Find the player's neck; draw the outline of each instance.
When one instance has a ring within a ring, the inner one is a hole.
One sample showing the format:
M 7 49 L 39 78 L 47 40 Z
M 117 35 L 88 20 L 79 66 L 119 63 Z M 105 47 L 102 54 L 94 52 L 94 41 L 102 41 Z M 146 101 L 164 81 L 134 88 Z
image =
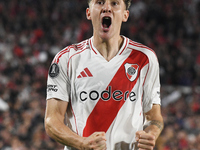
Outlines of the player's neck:
M 120 49 L 123 43 L 123 37 L 119 36 L 118 37 L 112 38 L 108 40 L 104 40 L 100 38 L 95 38 L 94 36 L 93 41 L 93 43 L 95 47 L 106 60 L 109 61 L 115 56 L 116 56 L 116 55 Z

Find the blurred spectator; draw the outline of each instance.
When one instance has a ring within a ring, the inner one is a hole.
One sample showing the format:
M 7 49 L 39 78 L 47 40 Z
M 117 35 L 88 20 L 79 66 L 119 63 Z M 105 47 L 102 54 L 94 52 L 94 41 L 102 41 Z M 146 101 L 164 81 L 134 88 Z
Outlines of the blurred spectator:
M 36 150 L 41 149 L 56 150 L 63 149 L 63 146 L 54 141 L 47 136 L 44 130 L 43 122 L 46 100 L 46 79 L 48 72 L 48 68 L 55 54 L 69 44 L 78 42 L 90 37 L 92 35 L 90 22 L 86 20 L 85 11 L 87 4 L 85 0 L 22 0 L 7 0 L 5 1 L 0 1 L 0 97 L 0 149 L 5 150 Z M 150 0 L 133 0 L 130 10 L 130 17 L 128 22 L 122 26 L 122 33 L 133 40 L 144 44 L 155 50 L 159 60 L 163 102 L 162 111 L 165 123 L 165 128 L 157 142 L 157 150 L 200 150 L 200 43 L 200 0 L 178 0 L 174 1 Z M 183 90 L 182 87 L 190 87 Z

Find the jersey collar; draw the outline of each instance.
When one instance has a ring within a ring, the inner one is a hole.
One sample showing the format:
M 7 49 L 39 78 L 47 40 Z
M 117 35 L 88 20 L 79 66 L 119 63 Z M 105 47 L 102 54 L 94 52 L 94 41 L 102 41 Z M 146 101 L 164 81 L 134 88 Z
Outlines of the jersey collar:
M 117 55 L 120 55 L 124 52 L 128 45 L 129 39 L 126 37 L 122 35 L 120 36 L 122 36 L 124 40 L 123 39 L 123 43 Z M 96 55 L 99 54 L 100 54 L 98 50 L 97 50 L 93 44 L 93 35 L 89 40 L 89 45 L 91 49 Z

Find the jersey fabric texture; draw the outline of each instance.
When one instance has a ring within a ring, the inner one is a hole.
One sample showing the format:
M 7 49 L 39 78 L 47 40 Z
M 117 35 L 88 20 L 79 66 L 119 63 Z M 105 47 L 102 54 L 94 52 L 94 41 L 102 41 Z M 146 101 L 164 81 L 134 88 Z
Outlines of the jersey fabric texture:
M 66 125 L 79 135 L 86 137 L 97 131 L 102 131 L 106 132 L 107 144 L 107 150 L 124 150 L 135 149 L 135 133 L 143 128 L 144 119 L 143 114 L 151 110 L 153 104 L 160 104 L 160 90 L 159 67 L 157 58 L 153 50 L 139 43 L 133 41 L 123 36 L 124 40 L 123 44 L 117 55 L 109 61 L 104 58 L 93 45 L 93 37 L 80 43 L 69 46 L 64 49 L 57 54 L 52 62 L 49 72 L 47 84 L 47 99 L 56 98 L 70 103 L 67 112 L 67 121 Z M 65 147 L 66 150 L 74 148 Z

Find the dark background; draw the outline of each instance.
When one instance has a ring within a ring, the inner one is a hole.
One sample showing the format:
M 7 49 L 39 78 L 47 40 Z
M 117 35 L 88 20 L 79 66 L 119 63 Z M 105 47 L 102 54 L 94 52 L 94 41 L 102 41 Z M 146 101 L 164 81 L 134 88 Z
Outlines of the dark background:
M 0 150 L 35 150 L 46 149 L 48 150 L 63 149 L 63 145 L 56 143 L 46 135 L 43 124 L 46 100 L 46 82 L 49 66 L 55 54 L 62 49 L 70 44 L 79 42 L 92 36 L 92 27 L 90 21 L 86 20 L 85 13 L 87 6 L 86 0 L 0 0 Z M 200 45 L 200 0 L 133 0 L 130 10 L 130 17 L 127 23 L 123 24 L 121 34 L 126 36 L 151 48 L 156 52 L 160 65 L 160 77 L 162 86 L 161 90 L 162 104 L 162 112 L 164 119 L 165 127 L 159 139 L 155 149 L 160 150 L 200 150 Z

